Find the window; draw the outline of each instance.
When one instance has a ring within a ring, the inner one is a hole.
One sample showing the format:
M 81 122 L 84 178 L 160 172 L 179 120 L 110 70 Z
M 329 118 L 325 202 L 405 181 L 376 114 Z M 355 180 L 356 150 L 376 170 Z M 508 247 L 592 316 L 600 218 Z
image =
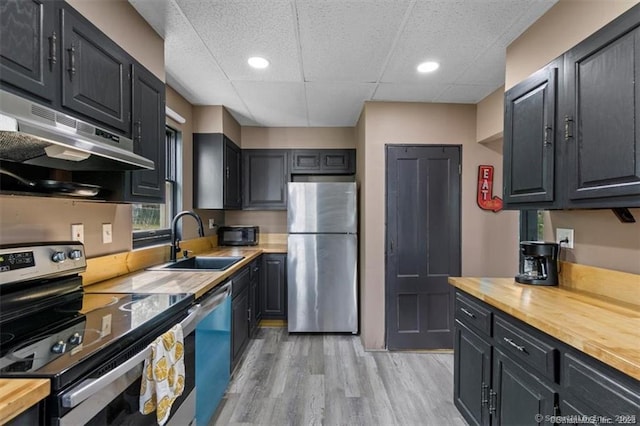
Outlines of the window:
M 165 243 L 170 241 L 170 226 L 171 220 L 177 212 L 177 189 L 178 185 L 177 178 L 178 176 L 177 161 L 179 137 L 179 133 L 174 129 L 166 127 L 165 148 L 166 152 L 165 159 L 165 204 L 142 203 L 132 204 L 133 249 L 151 245 Z

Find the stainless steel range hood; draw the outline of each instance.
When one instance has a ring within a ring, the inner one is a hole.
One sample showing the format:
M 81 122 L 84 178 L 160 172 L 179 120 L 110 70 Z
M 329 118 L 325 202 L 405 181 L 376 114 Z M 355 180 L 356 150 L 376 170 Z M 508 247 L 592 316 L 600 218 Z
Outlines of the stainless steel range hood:
M 154 169 L 154 162 L 133 153 L 133 141 L 125 137 L 15 95 L 0 89 L 0 160 L 4 160 L 72 171 L 127 170 Z

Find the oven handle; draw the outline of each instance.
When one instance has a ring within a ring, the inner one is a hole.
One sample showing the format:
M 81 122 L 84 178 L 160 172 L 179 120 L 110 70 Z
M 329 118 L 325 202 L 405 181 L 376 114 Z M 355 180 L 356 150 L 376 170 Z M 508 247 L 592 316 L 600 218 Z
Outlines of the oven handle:
M 109 385 L 124 374 L 138 366 L 141 363 L 151 354 L 151 345 L 149 345 L 140 352 L 120 365 L 99 378 L 86 379 L 71 391 L 62 396 L 62 406 L 66 408 L 73 408 L 91 396 Z M 183 329 L 188 329 L 195 320 L 198 314 L 199 308 L 197 305 L 190 309 L 188 315 L 180 324 Z

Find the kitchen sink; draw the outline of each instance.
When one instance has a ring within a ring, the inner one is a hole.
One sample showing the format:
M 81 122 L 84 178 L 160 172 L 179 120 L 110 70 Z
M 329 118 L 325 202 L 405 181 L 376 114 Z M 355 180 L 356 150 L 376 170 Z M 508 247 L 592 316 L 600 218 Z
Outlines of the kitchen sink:
M 165 264 L 160 266 L 150 268 L 147 270 L 158 271 L 166 270 L 169 271 L 224 271 L 244 258 L 243 256 L 225 257 L 210 257 L 197 256 L 188 258 Z

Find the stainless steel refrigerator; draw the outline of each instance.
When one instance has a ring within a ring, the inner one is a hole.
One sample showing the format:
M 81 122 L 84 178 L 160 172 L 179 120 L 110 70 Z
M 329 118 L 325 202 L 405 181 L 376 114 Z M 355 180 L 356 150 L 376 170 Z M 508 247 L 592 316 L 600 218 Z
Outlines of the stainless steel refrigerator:
M 357 188 L 354 182 L 307 183 L 293 182 L 288 184 L 288 245 L 287 264 L 288 286 L 288 332 L 345 332 L 358 333 L 357 270 Z

